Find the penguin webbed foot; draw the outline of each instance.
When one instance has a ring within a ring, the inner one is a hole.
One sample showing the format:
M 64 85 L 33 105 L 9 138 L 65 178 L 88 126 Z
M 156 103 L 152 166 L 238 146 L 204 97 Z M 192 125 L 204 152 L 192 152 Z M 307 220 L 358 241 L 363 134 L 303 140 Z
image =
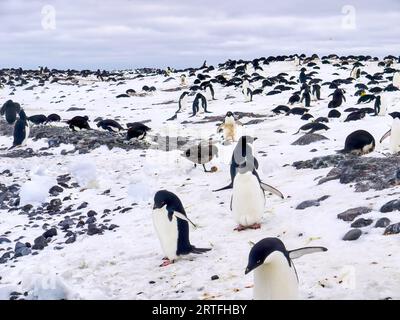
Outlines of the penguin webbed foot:
M 169 265 L 174 263 L 174 260 L 171 260 L 167 258 L 162 260 L 166 260 L 159 266 L 161 267 L 165 267 Z

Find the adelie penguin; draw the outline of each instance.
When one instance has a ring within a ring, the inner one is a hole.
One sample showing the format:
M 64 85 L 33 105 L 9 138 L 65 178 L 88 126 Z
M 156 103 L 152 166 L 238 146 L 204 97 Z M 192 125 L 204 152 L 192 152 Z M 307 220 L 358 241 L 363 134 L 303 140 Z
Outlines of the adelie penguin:
M 188 102 L 188 97 L 189 93 L 188 91 L 184 91 L 180 96 L 178 102 L 178 110 L 175 112 L 177 113 L 181 112 L 185 110 L 186 110 Z
M 124 129 L 117 121 L 110 119 L 100 120 L 97 124 L 96 123 L 97 127 L 110 132 L 116 132 L 123 131 Z
M 40 125 L 44 124 L 48 122 L 48 118 L 44 115 L 42 114 L 38 114 L 40 115 L 34 115 L 29 117 L 28 120 L 31 123 L 36 125 Z
M 386 116 L 387 106 L 386 96 L 382 94 L 382 95 L 377 96 L 375 99 L 374 107 L 375 115 L 378 116 Z
M 329 130 L 330 128 L 324 124 L 320 122 L 310 122 L 300 127 L 299 129 L 294 135 L 298 134 L 301 131 L 308 131 L 307 134 L 309 134 L 313 133 L 317 131 L 324 130 Z
M 308 254 L 327 251 L 326 247 L 305 247 L 293 250 L 287 250 L 283 242 L 277 238 L 266 238 L 256 243 L 251 249 L 249 254 L 248 263 L 244 274 L 247 274 L 253 271 L 254 277 L 253 298 L 256 300 L 295 300 L 299 298 L 299 281 L 296 269 L 292 260 Z
M 232 155 L 230 166 L 230 173 L 231 183 L 226 186 L 222 188 L 212 191 L 216 192 L 234 188 L 233 187 L 233 184 L 239 165 L 244 162 L 249 161 L 253 161 L 255 169 L 258 169 L 259 164 L 256 158 L 254 157 L 252 147 L 251 147 L 254 141 L 257 140 L 257 137 L 243 136 L 239 138 Z
M 14 149 L 13 148 L 26 145 L 27 140 L 29 136 L 30 130 L 29 123 L 28 125 L 27 117 L 23 109 L 21 109 L 19 113 L 19 118 L 16 122 L 14 127 L 13 138 L 14 138 L 12 147 L 8 148 L 10 149 Z
M 1 116 L 5 115 L 5 118 L 8 124 L 14 124 L 17 118 L 17 114 L 20 112 L 21 108 L 19 104 L 12 101 L 13 100 L 9 100 L 5 102 L 0 110 L 0 114 Z
M 345 91 L 342 89 L 337 88 L 333 93 L 328 96 L 332 96 L 332 101 L 329 102 L 328 107 L 329 108 L 336 108 L 341 106 L 344 100 L 345 101 L 346 101 L 345 94 L 344 96 Z
M 194 223 L 188 218 L 182 203 L 180 199 L 173 193 L 166 190 L 160 190 L 155 195 L 154 199 L 153 214 L 152 212 L 153 223 L 163 251 L 165 255 L 164 262 L 159 266 L 166 266 L 176 261 L 179 256 L 186 255 L 192 253 L 197 254 L 201 254 L 211 250 L 210 248 L 197 248 L 190 243 L 189 236 L 189 222 L 195 227 Z
M 234 230 L 241 231 L 247 229 L 257 229 L 261 227 L 262 216 L 264 212 L 265 202 L 265 191 L 273 193 L 283 199 L 284 197 L 282 193 L 273 187 L 262 182 L 259 177 L 255 169 L 254 160 L 252 159 L 240 163 L 237 169 L 236 175 L 233 181 L 233 192 L 231 200 L 231 209 L 234 219 L 238 225 Z
M 314 98 L 314 100 L 321 100 L 321 86 L 317 84 L 313 84 L 312 87 L 312 94 Z
M 67 123 L 72 131 L 79 131 L 84 129 L 89 130 L 91 129 L 88 122 L 89 119 L 88 116 L 76 116 L 71 119 L 67 121 Z
M 302 96 L 300 102 L 303 102 L 303 99 L 305 102 L 305 107 L 310 107 L 311 100 L 311 96 L 309 86 L 307 84 L 303 84 L 302 91 L 303 91 Z
M 396 154 L 400 152 L 400 119 L 394 116 L 393 120 L 392 125 L 390 130 L 384 134 L 380 140 L 381 144 L 386 138 L 390 136 L 390 147 L 391 153 Z
M 245 101 L 246 102 L 252 102 L 253 96 L 253 92 L 250 88 L 249 86 L 249 82 L 246 78 L 243 82 L 242 87 L 242 94 L 244 95 Z
M 362 155 L 367 154 L 371 152 L 375 149 L 375 140 L 373 136 L 368 132 L 364 130 L 357 130 L 347 136 L 345 143 L 344 149 L 336 151 L 342 153 L 348 153 L 356 155 Z
M 194 117 L 200 110 L 200 104 L 203 109 L 204 113 L 211 113 L 211 112 L 207 110 L 207 100 L 203 94 L 199 93 L 197 93 L 193 102 L 192 107 L 193 114 L 189 117 Z
M 350 74 L 350 77 L 354 79 L 356 79 L 360 78 L 361 73 L 361 69 L 359 67 L 355 66 L 354 66 Z
M 59 122 L 61 121 L 61 117 L 57 114 L 51 114 L 47 117 L 47 121 L 50 122 Z
M 209 163 L 215 156 L 218 157 L 218 148 L 210 142 L 203 142 L 189 148 L 184 151 L 181 155 L 185 158 L 192 162 L 193 162 L 195 167 L 199 164 L 203 165 L 204 172 L 214 172 L 211 170 L 207 170 L 205 166 L 205 164 Z
M 232 142 L 236 142 L 237 140 L 237 132 L 238 126 L 242 126 L 242 124 L 240 121 L 236 120 L 232 112 L 228 111 L 225 116 L 224 121 L 217 129 L 218 134 L 219 133 L 223 130 L 224 140 L 225 141 Z
M 133 122 L 135 123 L 128 123 L 127 125 L 128 129 L 127 134 L 127 140 L 130 140 L 134 138 L 141 140 L 145 139 L 146 133 L 152 129 L 142 123 L 138 122 Z

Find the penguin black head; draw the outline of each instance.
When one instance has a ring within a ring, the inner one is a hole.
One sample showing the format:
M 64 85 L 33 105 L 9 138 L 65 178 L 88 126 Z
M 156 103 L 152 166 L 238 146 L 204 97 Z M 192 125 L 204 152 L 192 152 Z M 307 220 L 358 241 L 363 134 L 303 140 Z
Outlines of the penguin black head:
M 268 257 L 275 251 L 281 252 L 287 259 L 290 267 L 291 265 L 288 252 L 285 247 L 282 241 L 277 238 L 265 238 L 254 245 L 250 251 L 249 255 L 248 264 L 244 273 L 247 274 L 258 267 L 263 264 Z
M 233 117 L 234 116 L 232 112 L 230 111 L 229 111 L 226 113 L 226 117 Z
M 257 137 L 253 137 L 249 136 L 245 135 L 247 136 L 241 136 L 238 142 L 238 144 L 242 144 L 243 145 L 248 144 L 252 144 L 255 140 L 259 139 Z
M 88 116 L 84 116 L 83 118 L 87 121 L 89 120 Z
M 181 202 L 179 198 L 173 193 L 166 190 L 160 190 L 155 194 L 154 201 L 153 210 L 162 208 L 166 205 L 180 212 L 179 207 L 183 207 Z
M 27 119 L 27 117 L 23 109 L 21 109 L 19 113 L 19 117 L 21 120 L 26 121 Z

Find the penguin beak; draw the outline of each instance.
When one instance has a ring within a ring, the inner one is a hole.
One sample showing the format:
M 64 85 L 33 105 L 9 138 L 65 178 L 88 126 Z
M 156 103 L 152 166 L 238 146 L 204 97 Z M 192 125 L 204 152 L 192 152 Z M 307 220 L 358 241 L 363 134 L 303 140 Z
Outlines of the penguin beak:
M 249 267 L 247 267 L 245 271 L 245 275 L 249 274 L 248 273 L 252 271 L 253 270 Z

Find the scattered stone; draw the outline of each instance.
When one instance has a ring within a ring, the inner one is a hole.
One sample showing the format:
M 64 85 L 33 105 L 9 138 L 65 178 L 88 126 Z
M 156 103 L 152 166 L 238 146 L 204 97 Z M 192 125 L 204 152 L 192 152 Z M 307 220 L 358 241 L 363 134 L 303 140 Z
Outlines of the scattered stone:
M 211 278 L 211 280 L 218 280 L 219 278 L 219 276 L 217 275 L 213 275 Z
M 354 220 L 357 216 L 368 213 L 372 211 L 372 209 L 365 207 L 358 207 L 350 209 L 349 209 L 337 215 L 337 218 L 343 220 L 343 221 L 347 221 L 349 222 Z
M 346 233 L 342 239 L 345 241 L 352 241 L 356 240 L 361 236 L 362 232 L 360 229 L 351 229 L 350 231 Z
M 55 196 L 57 196 L 65 190 L 61 187 L 56 185 L 52 187 L 51 188 L 49 191 L 50 195 Z
M 11 242 L 8 238 L 4 237 L 0 237 L 0 244 L 5 243 L 11 243 Z
M 400 209 L 400 200 L 392 200 L 385 204 L 381 207 L 380 212 L 385 213 L 391 212 L 394 211 L 399 211 Z
M 385 235 L 389 235 L 396 234 L 400 233 L 400 223 L 397 223 L 395 224 L 390 225 L 385 229 L 384 234 Z
M 44 236 L 40 236 L 34 240 L 34 244 L 32 248 L 33 249 L 38 250 L 42 250 L 48 245 L 47 242 L 46 238 Z
M 50 238 L 57 235 L 57 230 L 56 228 L 52 228 L 48 230 L 44 233 L 43 232 L 43 237 L 48 238 Z
M 324 136 L 319 134 L 312 133 L 310 133 L 304 135 L 292 143 L 292 145 L 309 145 L 309 144 L 323 140 L 327 140 L 329 139 Z
M 375 227 L 376 228 L 385 228 L 390 225 L 390 219 L 389 219 L 385 217 L 381 218 L 376 222 Z
M 87 234 L 90 235 L 101 234 L 102 232 L 102 230 L 97 227 L 94 223 L 88 225 L 88 229 Z
M 83 202 L 82 204 L 77 207 L 77 210 L 80 210 L 85 208 L 89 205 L 88 204 L 87 202 Z
M 372 224 L 374 220 L 370 219 L 359 218 L 351 224 L 351 227 L 354 228 L 359 228 L 368 226 Z
M 113 230 L 119 227 L 118 225 L 112 224 L 111 224 L 108 229 L 109 230 Z

